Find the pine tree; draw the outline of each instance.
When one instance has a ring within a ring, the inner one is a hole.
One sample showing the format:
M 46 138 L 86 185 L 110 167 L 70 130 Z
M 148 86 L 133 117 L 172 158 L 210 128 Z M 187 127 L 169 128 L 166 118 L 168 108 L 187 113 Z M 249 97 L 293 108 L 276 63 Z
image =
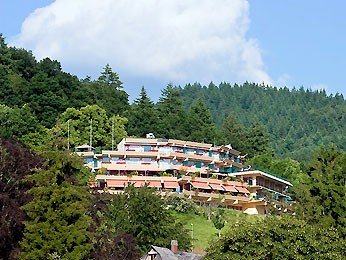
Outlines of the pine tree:
M 157 112 L 155 108 L 154 103 L 148 96 L 146 91 L 144 87 L 142 87 L 141 92 L 139 98 L 135 99 L 133 104 L 127 114 L 128 122 L 127 127 L 127 131 L 130 136 L 144 137 L 148 133 L 153 133 L 156 135 L 157 116 Z
M 248 154 L 250 158 L 251 157 L 262 154 L 268 154 L 272 155 L 274 153 L 273 152 L 269 138 L 269 134 L 266 130 L 264 126 L 257 119 L 248 130 L 246 136 L 246 138 L 244 146 L 244 150 L 243 152 Z
M 307 179 L 301 184 L 294 187 L 295 194 L 299 201 L 298 208 L 299 215 L 310 223 L 316 223 L 325 228 L 332 227 L 337 228 L 342 236 L 346 239 L 346 153 L 335 148 L 337 147 L 333 146 L 328 148 L 321 148 L 320 152 L 316 154 L 314 159 L 310 163 L 308 170 L 309 179 Z
M 53 259 L 59 257 L 62 259 L 83 259 L 90 251 L 92 246 L 90 242 L 91 234 L 88 230 L 91 223 L 91 218 L 85 214 L 90 200 L 90 195 L 86 188 L 78 184 L 76 176 L 87 174 L 88 170 L 84 169 L 80 160 L 67 153 L 51 152 L 47 162 L 46 169 L 40 170 L 28 178 L 35 186 L 28 192 L 33 196 L 33 200 L 22 207 L 30 219 L 25 222 L 24 240 L 20 243 L 23 251 L 20 255 L 20 259 Z
M 189 116 L 189 125 L 190 133 L 187 139 L 190 141 L 210 143 L 214 142 L 216 135 L 216 127 L 212 119 L 210 112 L 201 98 L 200 98 L 191 106 Z
M 173 87 L 170 83 L 166 88 L 162 90 L 162 94 L 157 105 L 159 122 L 158 123 L 158 136 L 165 138 L 171 138 L 185 140 L 188 135 L 188 131 L 187 116 L 182 102 L 182 98 L 178 89 Z
M 241 151 L 243 151 L 245 143 L 246 134 L 245 129 L 243 125 L 237 121 L 235 114 L 232 111 L 224 121 L 221 128 L 221 135 L 219 143 L 224 144 L 231 144 L 234 149 Z

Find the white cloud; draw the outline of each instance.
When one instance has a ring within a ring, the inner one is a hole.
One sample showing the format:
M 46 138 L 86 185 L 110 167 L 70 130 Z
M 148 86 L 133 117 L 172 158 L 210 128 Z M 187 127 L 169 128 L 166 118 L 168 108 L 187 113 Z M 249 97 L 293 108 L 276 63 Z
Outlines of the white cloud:
M 271 79 L 265 71 L 260 49 L 255 39 L 247 39 L 246 34 L 249 24 L 249 3 L 245 0 L 188 0 L 139 0 L 135 1 L 121 0 L 57 0 L 48 6 L 36 10 L 23 23 L 21 32 L 16 38 L 13 44 L 19 47 L 31 49 L 36 57 L 40 59 L 48 56 L 62 62 L 64 68 L 72 68 L 71 72 L 80 76 L 89 74 L 93 75 L 92 69 L 99 72 L 101 67 L 108 63 L 119 73 L 123 73 L 128 77 L 144 77 L 182 84 L 197 81 L 203 83 L 226 81 L 231 82 L 238 82 L 249 81 L 271 83 Z

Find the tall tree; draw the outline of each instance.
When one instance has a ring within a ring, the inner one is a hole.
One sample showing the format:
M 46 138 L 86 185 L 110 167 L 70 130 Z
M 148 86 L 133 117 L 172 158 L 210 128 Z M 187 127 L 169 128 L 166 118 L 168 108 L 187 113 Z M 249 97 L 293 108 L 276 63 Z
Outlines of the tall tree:
M 178 240 L 181 250 L 186 250 L 191 246 L 190 236 L 186 235 L 186 231 L 181 223 L 175 222 L 171 213 L 166 206 L 159 193 L 153 189 L 146 186 L 138 188 L 129 185 L 123 193 L 114 196 L 110 210 L 109 219 L 109 223 L 116 230 L 131 234 L 136 237 L 137 243 L 141 253 L 145 253 L 151 244 L 164 247 L 169 247 L 171 240 L 174 239 Z
M 188 129 L 187 116 L 182 102 L 182 98 L 178 89 L 173 87 L 171 84 L 168 84 L 166 88 L 162 90 L 161 95 L 157 104 L 159 122 L 158 123 L 158 135 L 165 138 L 186 139 L 188 135 Z
M 22 252 L 19 257 L 22 259 L 82 259 L 89 253 L 92 248 L 90 241 L 92 235 L 88 230 L 91 223 L 91 218 L 86 213 L 90 199 L 90 194 L 86 187 L 80 186 L 77 176 L 88 175 L 89 171 L 84 168 L 80 159 L 67 153 L 57 152 L 50 152 L 48 156 L 47 169 L 37 171 L 27 179 L 35 185 L 29 192 L 34 199 L 23 207 L 29 219 L 25 223 L 24 239 L 21 243 Z
M 26 219 L 26 215 L 21 207 L 33 199 L 27 192 L 32 186 L 32 185 L 24 180 L 29 175 L 33 169 L 41 168 L 43 163 L 43 158 L 30 152 L 28 148 L 14 139 L 0 139 L 0 259 L 16 259 L 17 255 L 20 251 L 19 241 L 23 239 L 24 221 Z
M 344 259 L 344 249 L 346 245 L 346 241 L 339 236 L 335 229 L 321 229 L 317 226 L 310 225 L 303 221 L 295 218 L 287 217 L 268 217 L 264 219 L 259 219 L 253 222 L 247 221 L 243 221 L 229 226 L 229 229 L 221 235 L 221 238 L 213 242 L 207 250 L 206 260 L 241 259 L 309 259 Z
M 346 237 L 346 153 L 335 148 L 337 147 L 333 146 L 329 148 L 321 148 L 320 152 L 316 154 L 315 158 L 311 162 L 308 171 L 309 178 L 304 182 L 296 187 L 294 190 L 299 202 L 298 207 L 298 211 L 299 215 L 310 223 L 317 223 L 323 227 L 335 227 L 339 230 L 343 237 Z
M 263 124 L 256 120 L 252 125 L 247 131 L 246 138 L 244 145 L 244 150 L 243 152 L 248 154 L 250 158 L 251 157 L 261 154 L 273 154 L 273 150 L 269 139 L 269 135 Z
M 122 138 L 126 137 L 125 124 L 128 120 L 124 117 L 116 116 L 108 117 L 105 110 L 96 105 L 83 107 L 79 110 L 72 108 L 68 108 L 60 117 L 58 123 L 55 128 L 56 138 L 58 141 L 58 145 L 66 148 L 68 135 L 68 125 L 70 133 L 69 138 L 70 146 L 73 147 L 80 145 L 84 143 L 89 143 L 90 137 L 92 137 L 92 146 L 100 148 L 111 148 L 112 142 L 112 124 L 114 127 L 114 141 L 116 145 Z
M 128 119 L 127 130 L 128 134 L 131 136 L 144 137 L 148 133 L 152 133 L 156 134 L 156 129 L 158 120 L 157 117 L 157 112 L 154 105 L 153 101 L 149 97 L 144 87 L 142 87 L 139 98 L 135 99 L 133 104 L 130 109 L 126 115 Z
M 231 144 L 234 149 L 241 151 L 243 151 L 245 144 L 246 132 L 245 128 L 236 118 L 235 112 L 231 112 L 228 116 L 224 121 L 221 128 L 220 132 L 221 134 L 219 143 L 226 144 Z
M 122 115 L 129 107 L 128 99 L 128 95 L 123 89 L 122 82 L 121 82 L 117 73 L 113 71 L 108 63 L 103 69 L 99 78 L 95 81 L 89 83 L 87 82 L 84 83 L 91 95 L 93 95 L 93 101 L 99 106 L 106 110 L 108 115 Z
M 189 134 L 186 140 L 192 141 L 210 143 L 214 143 L 216 136 L 216 127 L 212 119 L 210 112 L 201 98 L 199 98 L 191 107 L 188 115 L 189 129 Z

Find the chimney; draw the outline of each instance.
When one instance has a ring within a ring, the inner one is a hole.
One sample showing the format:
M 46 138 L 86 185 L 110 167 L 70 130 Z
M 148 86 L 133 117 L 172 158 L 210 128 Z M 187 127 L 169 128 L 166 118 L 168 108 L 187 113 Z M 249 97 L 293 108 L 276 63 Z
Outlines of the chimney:
M 178 241 L 176 240 L 171 240 L 171 250 L 175 255 L 178 251 Z

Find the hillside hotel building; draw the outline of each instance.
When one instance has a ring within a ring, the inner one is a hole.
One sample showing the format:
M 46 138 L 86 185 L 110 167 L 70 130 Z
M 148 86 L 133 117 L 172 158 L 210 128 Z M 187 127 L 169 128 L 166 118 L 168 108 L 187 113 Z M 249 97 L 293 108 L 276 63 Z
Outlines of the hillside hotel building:
M 244 157 L 229 145 L 216 147 L 211 144 L 193 142 L 171 139 L 154 138 L 150 133 L 146 138 L 125 138 L 119 143 L 116 151 L 108 150 L 97 152 L 88 145 L 79 146 L 76 153 L 83 157 L 87 166 L 96 173 L 95 182 L 90 183 L 94 189 L 105 189 L 110 192 L 121 192 L 130 184 L 139 187 L 146 184 L 163 192 L 176 192 L 185 194 L 193 200 L 203 203 L 222 203 L 227 206 L 243 211 L 249 214 L 265 214 L 266 212 L 268 198 L 280 201 L 290 200 L 290 196 L 287 189 L 293 184 L 284 179 L 266 172 L 252 169 L 251 166 L 245 164 Z

